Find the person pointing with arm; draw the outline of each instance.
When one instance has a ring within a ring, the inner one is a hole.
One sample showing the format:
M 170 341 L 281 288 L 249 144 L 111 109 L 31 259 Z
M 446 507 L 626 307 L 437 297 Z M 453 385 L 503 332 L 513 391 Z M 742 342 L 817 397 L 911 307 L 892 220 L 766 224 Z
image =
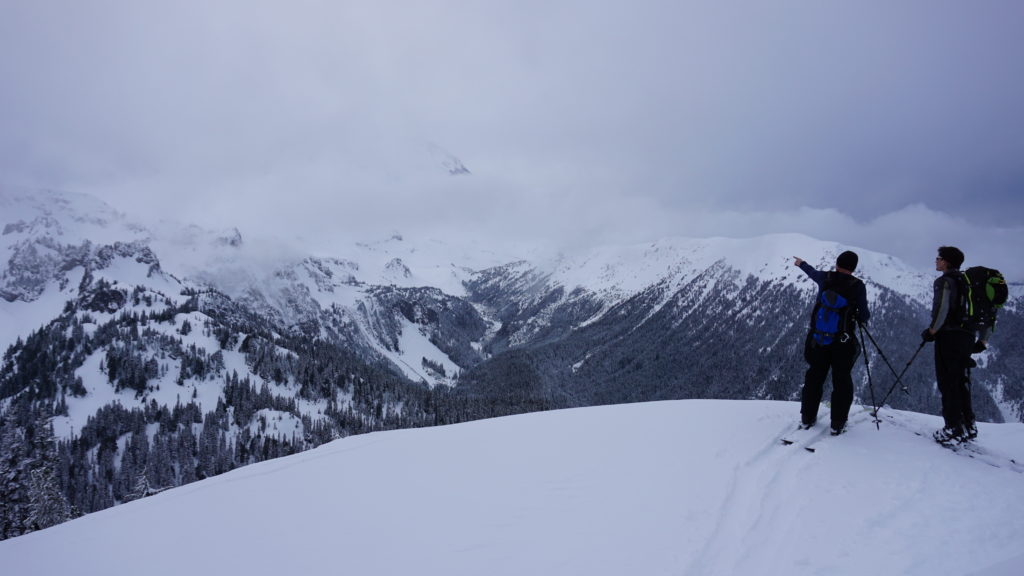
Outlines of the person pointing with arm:
M 866 324 L 870 317 L 864 283 L 852 275 L 858 264 L 858 255 L 851 251 L 845 251 L 837 257 L 835 271 L 821 271 L 814 268 L 801 258 L 794 256 L 794 265 L 801 268 L 819 287 L 811 318 L 810 329 L 805 340 L 805 359 L 808 363 L 801 395 L 801 428 L 814 427 L 822 397 L 824 381 L 831 370 L 833 386 L 831 400 L 831 435 L 837 435 L 844 432 L 854 394 L 851 372 L 861 347 L 855 335 L 854 322 Z

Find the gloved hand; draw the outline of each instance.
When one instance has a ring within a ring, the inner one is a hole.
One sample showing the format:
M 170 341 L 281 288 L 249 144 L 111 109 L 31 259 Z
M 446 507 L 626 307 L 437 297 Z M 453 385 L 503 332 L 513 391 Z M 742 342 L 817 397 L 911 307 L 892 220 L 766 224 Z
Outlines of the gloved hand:
M 984 341 L 978 339 L 975 343 L 972 349 L 972 354 L 976 354 L 985 351 L 987 347 Z
M 935 334 L 930 331 L 930 329 L 926 328 L 921 335 L 923 342 L 933 342 L 935 339 Z

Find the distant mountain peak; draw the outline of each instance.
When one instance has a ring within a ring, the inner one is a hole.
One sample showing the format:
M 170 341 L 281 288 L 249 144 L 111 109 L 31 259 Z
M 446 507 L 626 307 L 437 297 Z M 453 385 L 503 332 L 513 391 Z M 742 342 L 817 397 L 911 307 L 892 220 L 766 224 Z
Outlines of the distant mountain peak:
M 454 176 L 459 175 L 467 175 L 471 174 L 470 170 L 457 158 L 452 156 L 441 163 L 448 170 L 449 174 Z
M 436 144 L 432 143 L 427 145 L 432 157 L 452 176 L 468 175 L 472 174 L 471 172 L 459 158 L 447 150 Z
M 217 238 L 216 242 L 223 246 L 240 247 L 243 243 L 241 232 L 236 228 L 232 228 L 231 231 Z

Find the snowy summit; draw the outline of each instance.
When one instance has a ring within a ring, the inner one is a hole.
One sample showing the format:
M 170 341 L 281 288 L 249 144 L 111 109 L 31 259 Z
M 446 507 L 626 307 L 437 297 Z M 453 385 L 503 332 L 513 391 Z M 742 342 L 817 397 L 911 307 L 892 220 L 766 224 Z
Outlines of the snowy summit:
M 956 452 L 935 444 L 926 435 L 941 423 L 937 417 L 886 410 L 878 431 L 865 410 L 855 407 L 848 434 L 832 438 L 822 428 L 788 446 L 780 442 L 795 429 L 798 404 L 766 401 L 670 401 L 546 412 L 424 429 L 367 434 L 333 442 L 312 451 L 251 466 L 0 543 L 0 564 L 8 574 L 178 575 L 188 573 L 278 576 L 282 574 L 609 575 L 683 574 L 693 576 L 767 574 L 1017 575 L 1024 564 L 1024 424 L 982 424 L 976 453 Z

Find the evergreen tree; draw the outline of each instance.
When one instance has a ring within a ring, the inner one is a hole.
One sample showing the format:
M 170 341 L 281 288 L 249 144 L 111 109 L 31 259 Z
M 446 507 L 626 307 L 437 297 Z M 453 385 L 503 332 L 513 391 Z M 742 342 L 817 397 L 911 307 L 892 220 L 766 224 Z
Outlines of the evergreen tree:
M 29 531 L 27 523 L 30 503 L 29 491 L 28 448 L 23 430 L 18 427 L 12 418 L 4 418 L 0 423 L 0 540 L 19 536 Z
M 27 523 L 32 529 L 43 529 L 66 521 L 72 518 L 72 509 L 61 488 L 58 476 L 59 459 L 58 459 L 56 442 L 52 427 L 48 419 L 37 421 L 33 443 L 35 455 L 31 468 L 29 486 L 30 512 Z
M 73 517 L 72 508 L 59 487 L 55 473 L 52 468 L 46 467 L 32 469 L 30 476 L 29 492 L 30 502 L 30 513 L 26 523 L 33 529 L 44 529 L 65 522 Z
M 127 499 L 128 501 L 140 499 L 150 495 L 154 492 L 153 491 L 149 483 L 147 466 L 137 472 L 133 488 Z

